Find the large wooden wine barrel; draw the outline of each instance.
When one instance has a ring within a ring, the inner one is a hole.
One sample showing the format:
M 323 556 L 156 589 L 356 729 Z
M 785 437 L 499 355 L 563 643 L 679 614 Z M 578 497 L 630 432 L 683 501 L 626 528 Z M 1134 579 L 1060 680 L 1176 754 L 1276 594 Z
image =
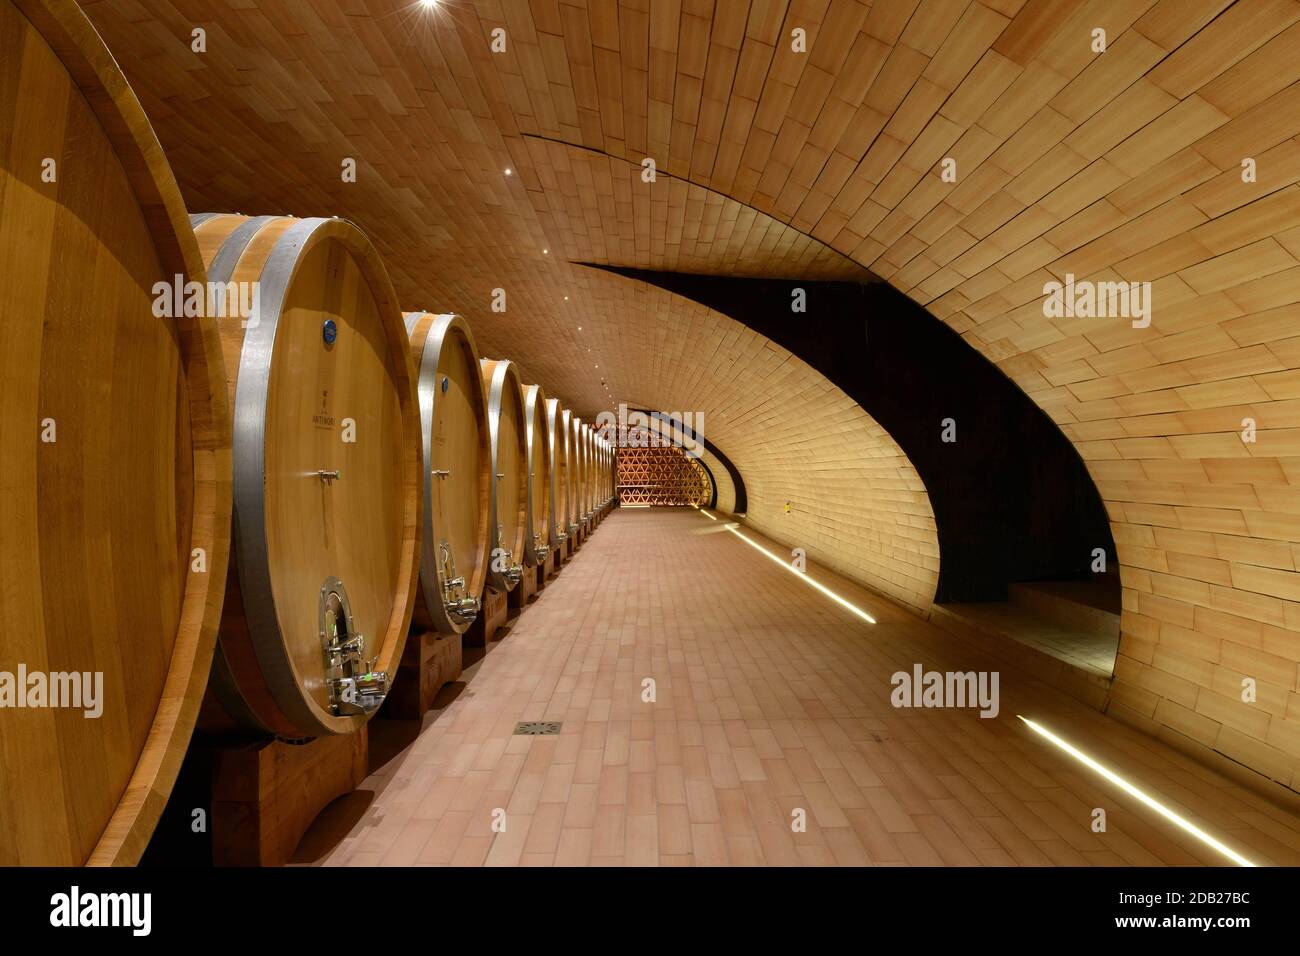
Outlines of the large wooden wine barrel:
M 597 486 L 597 448 L 594 430 L 592 426 L 588 423 L 586 430 L 588 489 L 587 505 L 588 513 L 594 517 L 596 516 Z
M 584 501 L 587 478 L 585 471 L 587 463 L 586 451 L 583 443 L 584 423 L 575 416 L 574 421 L 573 435 L 575 470 L 575 483 L 574 487 L 575 501 L 575 510 L 580 524 L 586 524 L 587 515 L 584 505 Z
M 613 451 L 612 445 L 606 440 L 603 444 L 602 467 L 602 502 L 607 509 L 612 498 L 611 479 Z
M 582 514 L 589 523 L 593 515 L 594 486 L 594 467 L 593 460 L 594 450 L 592 430 L 589 424 L 582 422 L 580 426 L 580 433 L 581 455 L 583 475 L 582 490 Z
M 550 541 L 552 547 L 559 548 L 568 537 L 569 531 L 568 525 L 570 512 L 567 495 L 569 447 L 567 434 L 563 426 L 564 413 L 557 399 L 546 399 L 547 437 L 552 465 L 550 477 L 550 495 L 552 506 Z
M 229 590 L 210 687 L 222 710 L 240 727 L 292 739 L 353 732 L 378 708 L 399 662 L 413 610 L 419 567 L 421 433 L 409 339 L 390 279 L 376 251 L 359 228 L 341 219 L 205 214 L 191 217 L 217 301 L 234 421 L 234 541 Z M 210 703 L 202 720 L 205 730 L 222 728 Z
M 607 480 L 607 490 L 610 506 L 614 508 L 617 504 L 617 470 L 618 448 L 616 442 L 611 442 L 608 453 Z
M 593 429 L 593 511 L 599 515 L 603 513 L 603 443 L 598 434 Z
M 206 278 L 177 185 L 141 107 L 97 34 L 74 3 L 55 0 L 0 0 L 0 274 L 0 730 L 0 865 L 134 864 L 144 850 L 173 785 L 196 720 L 214 645 L 227 567 L 230 508 L 229 420 L 219 339 L 210 318 L 184 314 L 167 290 Z
M 564 433 L 564 471 L 563 475 L 564 487 L 564 511 L 565 525 L 564 529 L 571 538 L 577 534 L 577 490 L 575 484 L 577 477 L 577 463 L 573 456 L 573 412 L 561 407 L 559 413 L 558 433 Z M 556 485 L 556 493 L 560 490 Z
M 599 497 L 599 445 L 595 435 L 594 427 L 588 432 L 588 440 L 590 453 L 588 467 L 590 478 L 589 507 L 594 520 L 599 517 L 598 501 Z
M 596 439 L 596 497 L 598 510 L 603 510 L 605 499 L 605 445 L 603 439 L 598 435 Z
M 589 514 L 585 505 L 588 480 L 587 472 L 587 454 L 585 444 L 585 424 L 575 415 L 571 422 L 572 426 L 573 446 L 575 519 L 578 524 L 585 528 L 588 523 Z
M 599 501 L 602 511 L 607 507 L 609 499 L 608 477 L 609 465 L 609 446 L 604 438 L 599 438 L 598 475 Z
M 579 517 L 577 512 L 576 497 L 577 464 L 575 454 L 572 414 L 569 409 L 561 408 L 558 414 L 557 436 L 563 434 L 563 443 L 557 439 L 557 444 L 562 444 L 564 457 L 564 471 L 556 480 L 562 480 L 563 486 L 562 493 L 565 500 L 564 506 L 566 522 L 565 530 L 571 538 L 579 530 Z
M 605 481 L 605 491 L 607 507 L 612 507 L 615 500 L 614 478 L 615 474 L 617 449 L 614 441 L 607 441 L 606 448 Z
M 521 392 L 524 408 L 527 472 L 528 478 L 526 496 L 526 531 L 524 543 L 524 563 L 532 568 L 544 563 L 550 551 L 550 538 L 554 505 L 550 495 L 552 465 L 550 444 L 547 439 L 546 398 L 539 385 L 522 386 Z
M 585 424 L 585 430 L 587 485 L 587 505 L 588 513 L 594 513 L 594 505 L 597 494 L 597 483 L 596 479 L 597 463 L 597 449 L 594 437 L 594 428 L 589 424 Z
M 492 466 L 489 473 L 489 555 L 488 584 L 497 591 L 509 592 L 521 581 L 527 523 L 527 465 L 526 428 L 520 384 L 516 366 L 508 360 L 482 359 L 480 364 L 486 392 Z
M 406 314 L 406 326 L 411 338 L 412 356 L 417 370 L 423 456 L 422 491 L 424 501 L 421 558 L 421 590 L 413 617 L 419 627 L 449 634 L 463 633 L 477 617 L 488 567 L 489 479 L 492 466 L 486 400 L 477 350 L 467 322 L 460 316 L 414 312 Z

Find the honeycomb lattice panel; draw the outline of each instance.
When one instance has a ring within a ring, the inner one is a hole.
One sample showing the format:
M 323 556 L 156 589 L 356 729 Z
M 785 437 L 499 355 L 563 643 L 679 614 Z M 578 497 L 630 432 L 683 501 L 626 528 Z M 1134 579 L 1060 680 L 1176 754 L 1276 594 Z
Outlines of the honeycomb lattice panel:
M 710 500 L 712 488 L 705 470 L 696 459 L 689 456 L 677 447 L 621 447 L 618 453 L 618 475 L 620 503 L 626 506 L 648 505 L 659 506 L 677 506 L 706 505 Z

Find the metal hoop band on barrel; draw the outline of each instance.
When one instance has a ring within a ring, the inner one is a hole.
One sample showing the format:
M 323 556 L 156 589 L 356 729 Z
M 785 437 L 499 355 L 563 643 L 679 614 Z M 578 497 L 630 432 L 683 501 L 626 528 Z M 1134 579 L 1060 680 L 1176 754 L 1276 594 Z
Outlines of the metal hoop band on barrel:
M 418 396 L 420 412 L 423 471 L 422 492 L 424 496 L 424 527 L 420 563 L 420 580 L 425 606 L 439 632 L 462 634 L 473 620 L 461 620 L 448 613 L 445 600 L 446 590 L 439 550 L 440 539 L 434 526 L 434 477 L 431 467 L 433 452 L 432 430 L 439 396 L 438 369 L 444 347 L 465 348 L 472 373 L 471 389 L 477 386 L 476 402 L 479 410 L 486 410 L 486 395 L 479 370 L 479 356 L 469 325 L 460 315 L 444 314 L 435 317 L 424 341 L 418 373 Z M 408 313 L 406 322 L 409 335 L 426 313 Z M 479 557 L 479 566 L 486 565 L 487 554 Z M 490 516 L 484 513 L 480 523 L 485 526 Z M 480 535 L 488 549 L 487 535 Z

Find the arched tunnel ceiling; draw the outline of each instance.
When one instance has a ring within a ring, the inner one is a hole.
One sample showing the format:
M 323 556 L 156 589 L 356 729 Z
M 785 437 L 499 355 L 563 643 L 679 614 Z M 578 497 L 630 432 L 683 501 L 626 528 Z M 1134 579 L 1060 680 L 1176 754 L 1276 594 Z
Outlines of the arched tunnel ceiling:
M 237 4 L 216 0 L 102 0 L 85 4 L 152 117 L 192 208 L 353 217 L 373 236 L 411 307 L 464 311 L 487 349 L 520 356 L 526 373 L 591 417 L 613 393 L 686 407 L 677 365 L 629 349 L 624 316 L 601 311 L 614 294 L 542 250 L 576 241 L 576 226 L 540 199 L 554 162 L 532 136 L 569 143 L 637 164 L 651 156 L 670 176 L 705 187 L 818 239 L 922 303 L 996 363 L 1056 420 L 1087 461 L 1110 511 L 1125 584 L 1123 630 L 1111 711 L 1172 740 L 1215 750 L 1279 782 L 1300 788 L 1300 463 L 1300 9 L 1295 0 L 850 0 L 609 3 L 442 1 L 434 14 L 378 0 Z M 1044 317 L 1044 283 L 1066 277 L 1152 282 L 1154 313 L 1148 329 L 1123 320 Z M 772 237 L 769 224 L 746 258 L 756 271 L 787 275 L 800 240 Z M 509 312 L 489 312 L 491 289 L 508 289 Z M 1259 681 L 1256 704 L 1239 701 L 1242 676 Z M 193 27 L 207 29 L 207 53 L 190 51 Z M 358 182 L 340 182 L 345 157 L 358 160 Z M 492 29 L 506 29 L 506 52 L 490 52 Z M 806 30 L 808 52 L 791 51 L 793 29 Z M 942 159 L 956 159 L 956 182 L 940 178 Z M 1246 418 L 1259 425 L 1255 443 L 1239 438 Z M 1105 30 L 1106 52 L 1093 52 L 1095 30 Z M 697 242 L 692 267 L 710 268 Z M 720 248 L 748 248 L 733 235 Z
M 615 265 L 640 264 L 642 268 L 700 274 L 794 278 L 805 280 L 867 280 L 871 274 L 845 255 L 767 215 L 709 189 L 663 174 L 646 183 L 644 166 L 566 144 L 529 138 L 528 145 L 542 188 L 529 191 L 538 215 L 566 261 Z
M 894 440 L 840 389 L 790 352 L 732 319 L 687 298 L 646 283 L 602 272 L 586 275 L 588 293 L 601 313 L 621 317 L 612 352 L 628 357 L 624 369 L 633 406 L 669 411 L 705 411 L 703 434 L 733 461 L 747 486 L 747 523 L 779 540 L 804 548 L 810 559 L 826 563 L 913 608 L 926 609 L 936 591 L 939 551 L 933 512 L 920 477 Z

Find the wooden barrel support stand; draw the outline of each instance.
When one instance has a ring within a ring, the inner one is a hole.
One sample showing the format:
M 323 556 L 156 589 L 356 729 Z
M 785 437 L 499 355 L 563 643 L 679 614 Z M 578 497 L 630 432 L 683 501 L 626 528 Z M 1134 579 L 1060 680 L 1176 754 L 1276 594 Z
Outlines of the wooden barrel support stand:
M 558 551 L 553 547 L 546 556 L 542 564 L 538 569 L 538 589 L 542 590 L 551 579 L 555 577 L 559 569 Z

